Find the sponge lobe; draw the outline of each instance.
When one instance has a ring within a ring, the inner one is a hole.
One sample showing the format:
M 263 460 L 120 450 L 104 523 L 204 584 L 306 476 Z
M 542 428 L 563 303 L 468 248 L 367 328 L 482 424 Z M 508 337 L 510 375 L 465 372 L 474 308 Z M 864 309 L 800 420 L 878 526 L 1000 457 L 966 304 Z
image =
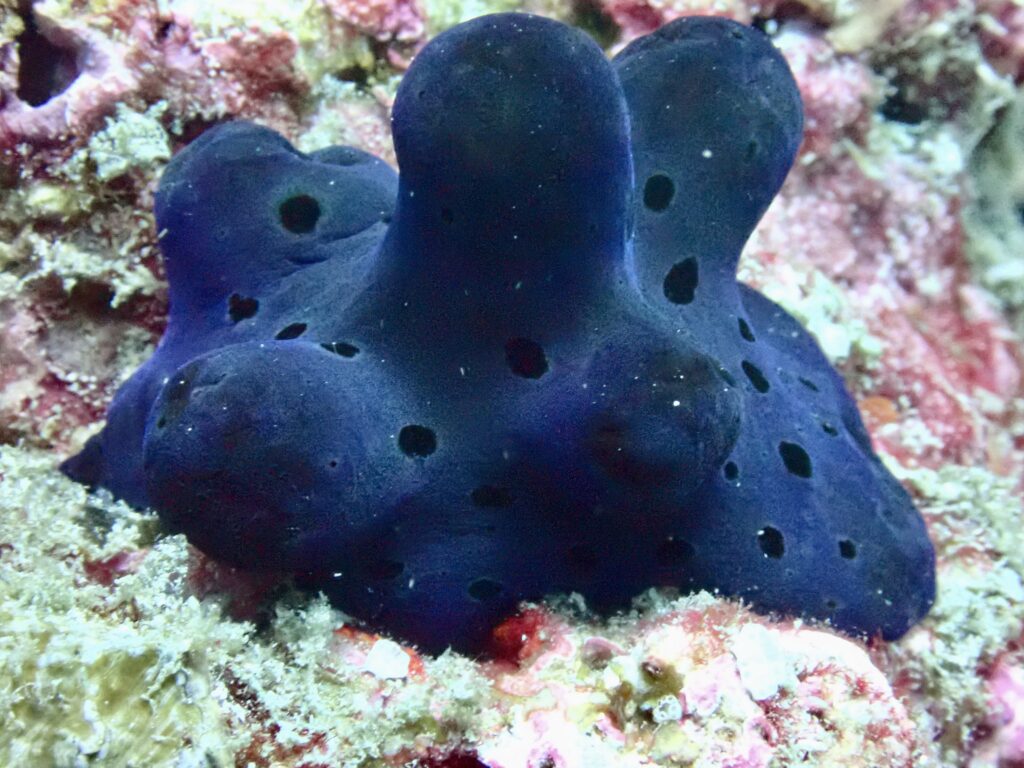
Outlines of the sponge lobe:
M 209 312 L 233 293 L 247 297 L 303 267 L 335 256 L 331 245 L 391 218 L 397 181 L 394 172 L 378 158 L 350 148 L 338 148 L 305 156 L 274 131 L 247 123 L 231 123 L 202 135 L 172 161 L 163 177 L 156 201 L 156 216 L 163 234 L 161 245 L 168 274 L 172 317 Z
M 781 185 L 793 161 L 802 136 L 802 103 L 786 62 L 762 33 L 739 24 L 711 17 L 684 18 L 630 44 L 615 59 L 615 67 L 629 106 L 638 192 L 637 246 L 642 280 L 659 294 L 665 274 L 678 259 L 680 245 L 701 258 L 702 274 L 732 283 L 742 245 Z M 664 215 L 642 216 L 651 210 Z
M 498 333 L 556 331 L 604 286 L 603 278 L 621 265 L 632 174 L 626 104 L 610 64 L 599 47 L 583 32 L 547 19 L 525 15 L 495 15 L 471 20 L 439 36 L 421 51 L 400 86 L 393 113 L 393 132 L 401 176 L 398 210 L 384 247 L 386 259 L 394 266 L 396 287 L 419 299 L 423 286 L 446 285 L 449 301 L 464 305 L 459 314 L 472 313 Z M 420 301 L 425 315 L 437 310 L 429 302 Z
M 402 404 L 380 392 L 380 372 L 371 366 L 356 365 L 313 344 L 298 342 L 251 342 L 222 348 L 192 360 L 171 376 L 151 409 L 144 444 L 144 461 L 149 499 L 172 529 L 186 531 L 195 545 L 236 566 L 295 570 L 339 567 L 338 552 L 387 521 L 381 512 L 402 469 L 393 442 L 376 426 L 401 414 Z

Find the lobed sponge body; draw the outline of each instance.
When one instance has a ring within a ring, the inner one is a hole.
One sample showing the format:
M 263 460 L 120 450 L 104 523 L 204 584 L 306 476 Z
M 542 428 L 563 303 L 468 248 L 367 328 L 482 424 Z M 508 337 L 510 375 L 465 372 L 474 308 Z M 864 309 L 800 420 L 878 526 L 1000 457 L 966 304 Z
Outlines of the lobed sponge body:
M 720 18 L 685 18 L 635 42 L 610 63 L 585 34 L 528 14 L 476 18 L 437 37 L 419 55 L 400 86 L 392 122 L 401 175 L 366 153 L 338 147 L 303 156 L 272 131 L 242 122 L 213 128 L 180 153 L 166 170 L 156 204 L 172 298 L 168 330 L 156 353 L 117 394 L 104 429 L 65 470 L 141 506 L 149 504 L 207 554 L 242 567 L 288 569 L 354 615 L 432 650 L 483 648 L 493 625 L 525 599 L 578 590 L 597 608 L 611 611 L 649 586 L 716 589 L 762 608 L 829 619 L 844 630 L 898 637 L 926 613 L 934 597 L 934 556 L 922 520 L 907 494 L 875 457 L 853 401 L 811 337 L 784 311 L 734 278 L 739 252 L 793 163 L 803 127 L 800 100 L 786 63 L 760 32 Z

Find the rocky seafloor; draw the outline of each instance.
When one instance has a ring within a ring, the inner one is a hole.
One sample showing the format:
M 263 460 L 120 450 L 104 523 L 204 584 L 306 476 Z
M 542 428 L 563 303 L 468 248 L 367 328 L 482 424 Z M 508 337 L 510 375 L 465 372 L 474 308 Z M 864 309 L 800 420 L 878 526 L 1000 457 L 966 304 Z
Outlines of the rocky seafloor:
M 1014 768 L 1024 765 L 1024 548 L 1021 521 L 1024 454 L 1024 96 L 1024 8 L 1006 0 L 859 0 L 832 2 L 407 0 L 28 2 L 0 1 L 0 766 L 403 766 L 471 768 L 858 766 L 955 766 Z M 802 320 L 846 378 L 883 459 L 916 497 L 938 553 L 938 599 L 929 617 L 897 643 L 851 639 L 823 626 L 765 617 L 712 595 L 642 594 L 628 615 L 594 618 L 572 594 L 527 608 L 498 629 L 496 657 L 485 662 L 450 653 L 434 658 L 367 632 L 323 601 L 299 593 L 272 576 L 257 579 L 214 564 L 146 515 L 67 481 L 56 466 L 98 429 L 115 388 L 153 349 L 164 324 L 166 296 L 151 208 L 159 175 L 174 152 L 211 125 L 241 116 L 279 129 L 304 151 L 343 142 L 393 160 L 387 113 L 403 70 L 429 37 L 461 20 L 496 10 L 527 10 L 582 26 L 610 51 L 676 17 L 696 13 L 726 15 L 765 29 L 790 61 L 806 106 L 806 132 L 797 165 L 745 251 L 740 275 Z

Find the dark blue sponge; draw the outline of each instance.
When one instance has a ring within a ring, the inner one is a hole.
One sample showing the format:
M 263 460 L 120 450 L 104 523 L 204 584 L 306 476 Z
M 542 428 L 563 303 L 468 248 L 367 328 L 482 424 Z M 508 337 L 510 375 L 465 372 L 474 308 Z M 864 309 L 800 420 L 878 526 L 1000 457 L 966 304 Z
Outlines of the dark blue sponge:
M 242 122 L 211 129 L 176 157 L 163 177 L 156 208 L 171 291 L 170 325 L 157 353 L 116 395 L 104 432 L 64 466 L 69 475 L 157 511 L 206 553 L 241 567 L 286 569 L 354 615 L 429 649 L 482 649 L 493 626 L 522 600 L 578 590 L 599 610 L 614 610 L 651 585 L 716 590 L 769 610 L 830 620 L 846 631 L 897 638 L 926 613 L 934 597 L 934 556 L 922 520 L 907 494 L 876 458 L 853 402 L 811 337 L 786 312 L 734 279 L 740 249 L 780 186 L 795 156 L 802 130 L 801 102 L 786 63 L 760 32 L 720 18 L 685 18 L 635 42 L 610 63 L 586 35 L 548 19 L 512 14 L 478 18 L 438 36 L 416 59 L 399 89 L 393 120 L 401 177 L 371 156 L 343 147 L 303 156 L 272 131 Z

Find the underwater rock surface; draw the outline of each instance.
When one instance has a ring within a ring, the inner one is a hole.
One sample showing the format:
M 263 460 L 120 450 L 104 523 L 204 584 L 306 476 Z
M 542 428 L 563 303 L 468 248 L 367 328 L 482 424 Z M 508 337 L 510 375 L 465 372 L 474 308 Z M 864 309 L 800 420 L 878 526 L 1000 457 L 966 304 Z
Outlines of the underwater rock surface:
M 897 638 L 926 613 L 934 597 L 934 555 L 922 521 L 906 492 L 875 456 L 855 405 L 810 335 L 780 307 L 734 279 L 740 250 L 785 178 L 801 139 L 801 104 L 791 73 L 762 33 L 724 19 L 684 18 L 628 45 L 611 64 L 584 33 L 539 17 L 509 14 L 477 18 L 440 35 L 419 54 L 399 88 L 392 124 L 401 176 L 365 152 L 339 147 L 304 155 L 271 130 L 237 122 L 209 130 L 171 161 L 155 206 L 170 287 L 170 322 L 158 351 L 117 394 L 104 431 L 64 468 L 81 482 L 102 486 L 137 506 L 150 505 L 207 554 L 237 566 L 293 571 L 348 612 L 429 649 L 480 650 L 494 625 L 525 599 L 574 590 L 599 609 L 619 608 L 648 586 L 719 590 L 763 609 L 827 619 L 847 631 Z

